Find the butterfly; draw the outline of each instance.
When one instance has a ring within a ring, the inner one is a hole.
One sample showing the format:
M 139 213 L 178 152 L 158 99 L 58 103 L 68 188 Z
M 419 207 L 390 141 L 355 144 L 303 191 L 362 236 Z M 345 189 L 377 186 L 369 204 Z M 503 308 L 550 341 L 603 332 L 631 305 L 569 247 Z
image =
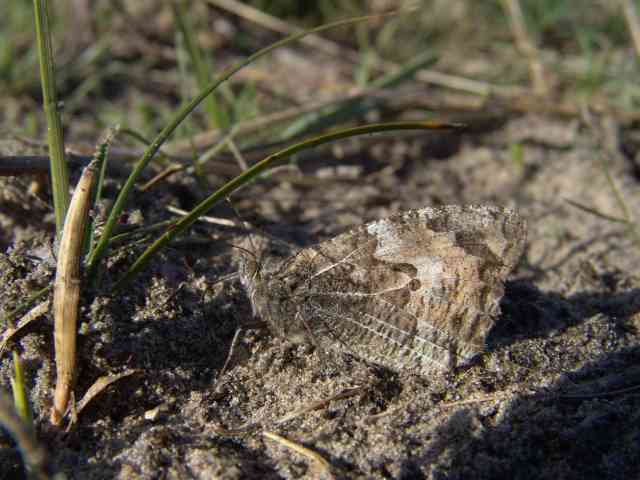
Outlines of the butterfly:
M 484 349 L 487 335 L 500 312 L 499 303 L 504 293 L 504 282 L 522 255 L 526 239 L 526 223 L 514 210 L 494 206 L 450 206 L 411 210 L 360 226 L 317 245 L 305 248 L 285 260 L 244 253 L 239 274 L 251 303 L 254 315 L 261 317 L 275 334 L 296 342 L 311 342 L 326 351 L 343 351 L 393 370 L 427 374 L 435 370 L 445 371 L 467 363 Z

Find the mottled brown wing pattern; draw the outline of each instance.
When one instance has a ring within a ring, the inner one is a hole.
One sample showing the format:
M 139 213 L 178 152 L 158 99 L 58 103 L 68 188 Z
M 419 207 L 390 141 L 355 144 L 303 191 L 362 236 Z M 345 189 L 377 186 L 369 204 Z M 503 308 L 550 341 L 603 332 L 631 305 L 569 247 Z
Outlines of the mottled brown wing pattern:
M 467 361 L 483 349 L 486 336 L 499 310 L 498 303 L 503 293 L 503 282 L 522 253 L 525 235 L 525 223 L 512 211 L 495 207 L 450 207 L 414 210 L 362 226 L 315 246 L 302 250 L 282 268 L 272 265 L 261 271 L 248 286 L 255 311 L 264 317 L 277 333 L 294 338 L 306 338 L 326 349 L 348 350 L 358 356 L 394 369 L 426 373 L 435 369 L 447 369 Z

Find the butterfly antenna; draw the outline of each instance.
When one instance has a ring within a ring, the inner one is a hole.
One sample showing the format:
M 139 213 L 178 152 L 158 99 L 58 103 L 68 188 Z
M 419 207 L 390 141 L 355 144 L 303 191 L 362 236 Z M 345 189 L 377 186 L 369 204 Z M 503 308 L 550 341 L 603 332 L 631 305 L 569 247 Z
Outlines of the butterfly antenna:
M 226 200 L 234 213 L 239 228 L 246 231 L 248 233 L 249 249 L 236 245 L 231 245 L 235 248 L 239 249 L 252 258 L 256 266 L 256 270 L 253 272 L 253 276 L 257 275 L 262 265 L 261 259 L 259 255 L 259 250 L 254 239 L 254 231 L 261 231 L 260 229 L 254 226 L 249 222 L 243 219 L 231 201 L 231 200 L 228 196 Z M 236 277 L 239 276 L 239 272 L 235 272 Z

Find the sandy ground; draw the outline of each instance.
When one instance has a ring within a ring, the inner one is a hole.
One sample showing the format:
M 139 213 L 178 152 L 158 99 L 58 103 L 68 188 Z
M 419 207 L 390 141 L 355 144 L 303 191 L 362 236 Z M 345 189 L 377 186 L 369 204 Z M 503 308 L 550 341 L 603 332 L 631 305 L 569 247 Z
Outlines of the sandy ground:
M 640 253 L 624 226 L 584 212 L 566 202 L 567 198 L 616 216 L 622 216 L 600 166 L 604 157 L 632 212 L 637 211 L 638 157 L 631 131 L 605 120 L 594 129 L 575 121 L 525 114 L 490 132 L 439 137 L 433 134 L 406 139 L 389 136 L 389 141 L 339 160 L 316 159 L 298 164 L 304 175 L 287 172 L 247 187 L 232 200 L 242 216 L 278 238 L 300 247 L 324 240 L 350 227 L 403 210 L 431 205 L 492 203 L 516 208 L 529 224 L 528 249 L 506 285 L 502 313 L 488 339 L 487 351 L 474 364 L 443 375 L 425 377 L 389 371 L 345 354 L 328 356 L 310 346 L 292 344 L 259 328 L 248 329 L 240 339 L 227 372 L 219 376 L 237 327 L 252 321 L 249 303 L 238 281 L 217 282 L 237 269 L 239 254 L 230 244 L 241 244 L 247 234 L 237 229 L 201 224 L 154 262 L 129 289 L 116 295 L 88 291 L 84 297 L 79 352 L 80 371 L 76 391 L 80 397 L 99 376 L 135 369 L 136 373 L 112 385 L 83 411 L 75 428 L 67 435 L 54 432 L 47 427 L 54 368 L 50 315 L 33 322 L 15 343 L 24 361 L 39 437 L 48 450 L 55 469 L 74 479 L 127 478 L 396 478 L 637 479 L 640 454 L 640 402 L 637 388 L 640 378 L 640 293 L 637 275 Z M 26 193 L 26 180 L 3 179 L 0 207 L 1 240 L 5 254 L 0 255 L 0 304 L 5 310 L 53 278 L 49 243 L 53 215 L 46 203 Z M 148 193 L 137 192 L 131 222 L 151 223 L 167 218 L 166 204 L 189 208 L 203 192 L 189 176 L 175 176 Z M 15 478 L 21 471 L 20 456 L 4 436 L 0 456 L 1 478 Z M 103 281 L 108 286 L 140 250 L 138 246 L 114 254 Z M 278 441 L 271 434 L 278 435 L 322 457 L 331 467 Z M 0 369 L 1 383 L 8 389 L 12 362 L 5 352 Z M 231 210 L 224 205 L 211 214 L 233 218 Z M 433 144 L 447 145 L 444 154 L 433 155 Z M 110 179 L 107 192 L 112 196 L 120 179 Z

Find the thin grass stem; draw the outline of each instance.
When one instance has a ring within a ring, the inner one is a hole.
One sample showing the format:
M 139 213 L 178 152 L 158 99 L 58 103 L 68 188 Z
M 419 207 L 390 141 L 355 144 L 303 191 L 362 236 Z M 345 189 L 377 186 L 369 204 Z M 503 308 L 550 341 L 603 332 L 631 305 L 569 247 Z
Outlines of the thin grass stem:
M 43 98 L 43 105 L 47 121 L 47 133 L 49 149 L 50 168 L 57 236 L 61 235 L 69 202 L 69 175 L 65 157 L 62 124 L 59 113 L 55 82 L 55 71 L 50 27 L 49 2 L 45 0 L 34 0 L 34 6 L 36 33 Z

